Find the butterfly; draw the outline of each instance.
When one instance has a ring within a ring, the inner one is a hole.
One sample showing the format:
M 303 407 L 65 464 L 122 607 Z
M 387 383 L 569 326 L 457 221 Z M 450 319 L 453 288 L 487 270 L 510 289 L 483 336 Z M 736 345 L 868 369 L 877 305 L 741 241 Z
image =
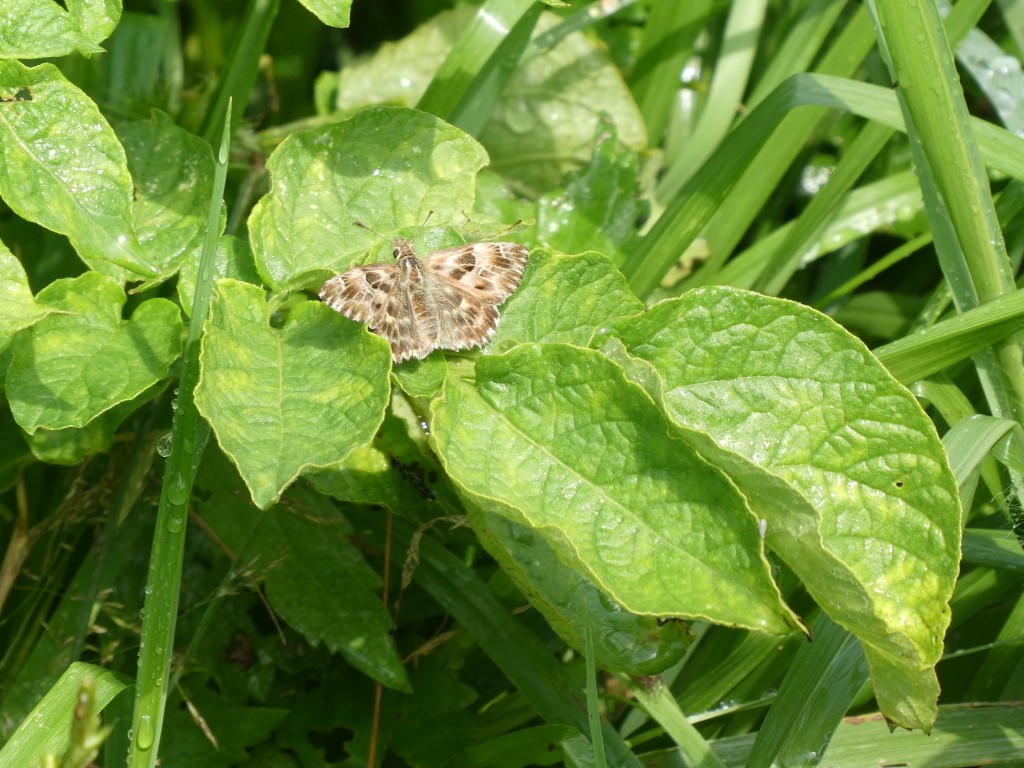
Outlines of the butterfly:
M 433 252 L 420 261 L 407 239 L 395 238 L 393 246 L 395 264 L 379 263 L 356 267 L 330 279 L 320 289 L 319 296 L 330 307 L 353 321 L 367 323 L 370 331 L 386 339 L 390 344 L 395 365 L 411 358 L 422 359 L 436 349 L 457 350 L 486 345 L 496 330 L 499 320 L 498 306 L 518 288 L 528 257 L 527 248 L 510 242 L 468 244 Z

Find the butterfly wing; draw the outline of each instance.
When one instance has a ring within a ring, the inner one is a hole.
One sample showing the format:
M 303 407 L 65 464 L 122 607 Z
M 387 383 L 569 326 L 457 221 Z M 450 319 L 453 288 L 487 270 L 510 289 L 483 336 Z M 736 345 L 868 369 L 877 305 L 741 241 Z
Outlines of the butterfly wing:
M 353 268 L 325 282 L 319 293 L 320 298 L 331 308 L 355 322 L 366 323 L 372 332 L 386 339 L 391 346 L 395 364 L 413 357 L 424 358 L 435 346 L 429 334 L 424 334 L 420 326 L 420 314 L 414 307 L 416 302 L 407 285 L 403 284 L 402 273 L 398 266 L 384 263 Z
M 427 295 L 436 323 L 437 333 L 435 343 L 436 348 L 455 350 L 465 349 L 477 346 L 483 347 L 491 338 L 498 326 L 499 314 L 497 307 L 481 300 L 472 292 L 450 278 L 438 275 L 430 275 L 426 283 Z
M 493 243 L 475 243 L 437 251 L 426 258 L 427 271 L 452 281 L 468 291 L 475 298 L 485 305 L 498 306 L 519 286 L 527 260 L 528 250 L 521 245 L 505 242 Z
M 438 320 L 436 347 L 455 350 L 485 345 L 497 329 L 499 318 L 497 307 L 519 286 L 528 254 L 527 248 L 511 243 L 476 243 L 437 251 L 426 258 L 425 285 L 432 309 Z

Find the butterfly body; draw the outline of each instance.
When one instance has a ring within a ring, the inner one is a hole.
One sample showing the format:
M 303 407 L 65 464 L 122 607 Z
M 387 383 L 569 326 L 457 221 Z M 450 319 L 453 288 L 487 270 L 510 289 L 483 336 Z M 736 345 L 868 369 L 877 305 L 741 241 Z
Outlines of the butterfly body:
M 354 321 L 367 323 L 370 330 L 390 342 L 395 364 L 414 357 L 422 360 L 435 349 L 459 350 L 486 344 L 497 328 L 499 315 L 497 307 L 518 287 L 528 255 L 526 247 L 511 243 L 477 243 L 436 251 L 420 261 L 408 240 L 399 237 L 394 243 L 395 264 L 379 263 L 354 268 L 327 281 L 321 289 L 320 296 L 330 307 Z

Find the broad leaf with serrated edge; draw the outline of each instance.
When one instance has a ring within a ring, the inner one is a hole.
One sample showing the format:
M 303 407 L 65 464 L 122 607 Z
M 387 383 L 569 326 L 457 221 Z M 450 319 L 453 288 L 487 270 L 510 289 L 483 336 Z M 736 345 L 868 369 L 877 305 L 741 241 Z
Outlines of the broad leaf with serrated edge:
M 401 226 L 421 225 L 432 212 L 434 221 L 446 223 L 473 209 L 476 173 L 488 161 L 484 150 L 471 136 L 431 115 L 413 110 L 384 107 L 366 110 L 345 122 L 312 131 L 292 133 L 275 151 L 266 164 L 271 177 L 271 191 L 256 206 L 248 222 L 257 266 L 267 284 L 281 286 L 311 270 L 343 272 L 381 240 L 376 235 L 352 225 L 358 222 L 386 233 Z
M 137 242 L 132 219 L 132 185 L 124 150 L 94 102 L 49 63 L 30 69 L 15 61 L 0 61 L 0 195 L 15 213 L 46 228 L 67 236 L 82 259 L 92 268 L 123 281 L 127 277 L 153 277 L 157 273 Z
M 943 636 L 950 619 L 948 603 L 958 570 L 961 520 L 955 481 L 935 429 L 912 395 L 892 378 L 862 343 L 828 318 L 802 305 L 727 288 L 706 288 L 657 305 L 637 317 L 616 322 L 614 333 L 630 354 L 646 362 L 657 374 L 666 411 L 681 426 L 709 436 L 724 450 L 741 455 L 785 484 L 820 516 L 817 532 L 810 530 L 806 513 L 770 514 L 766 534 L 769 544 L 818 534 L 829 556 L 842 564 L 847 575 L 834 581 L 836 593 L 828 594 L 829 583 L 806 572 L 814 564 L 779 546 L 777 552 L 816 589 L 819 601 L 844 603 L 847 613 L 834 617 L 863 640 L 878 697 L 886 716 L 903 726 L 929 728 L 934 718 L 937 686 L 932 668 L 941 655 Z M 750 501 L 759 515 L 767 508 L 754 492 Z M 848 573 L 861 585 L 855 599 Z M 775 538 L 777 526 L 788 527 L 783 538 Z
M 281 329 L 271 326 L 272 308 L 266 304 L 264 289 L 230 279 L 218 280 L 201 352 L 201 379 L 196 391 L 196 404 L 213 429 L 221 447 L 238 468 L 256 504 L 266 509 L 304 469 L 325 466 L 340 461 L 356 448 L 369 443 L 381 422 L 389 399 L 390 350 L 386 342 L 341 317 L 319 302 L 305 301 L 291 307 Z
M 60 312 L 45 317 L 18 334 L 12 349 L 12 359 L 6 380 L 8 397 L 15 419 L 26 432 L 81 427 L 108 410 L 135 397 L 167 376 L 171 365 L 181 353 L 181 323 L 179 308 L 165 299 L 149 299 L 138 306 L 129 321 L 121 319 L 126 295 L 115 281 L 96 272 L 87 272 L 77 278 L 56 280 L 39 293 L 36 301 Z
M 559 344 L 528 344 L 498 356 L 482 356 L 476 363 L 476 386 L 450 377 L 442 398 L 433 404 L 431 429 L 438 452 L 450 476 L 486 510 L 511 517 L 542 532 L 561 560 L 578 569 L 622 606 L 637 614 L 702 618 L 723 624 L 784 633 L 799 623 L 782 602 L 770 575 L 755 521 L 744 500 L 727 479 L 671 433 L 664 416 L 641 388 L 627 380 L 621 369 L 598 352 Z

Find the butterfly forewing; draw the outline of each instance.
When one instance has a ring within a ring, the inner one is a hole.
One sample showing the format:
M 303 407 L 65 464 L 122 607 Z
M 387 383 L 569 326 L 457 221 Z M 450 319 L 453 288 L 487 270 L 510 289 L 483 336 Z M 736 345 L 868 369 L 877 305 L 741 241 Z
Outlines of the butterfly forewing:
M 498 305 L 514 292 L 520 282 L 529 252 L 525 247 L 512 243 L 475 243 L 434 252 L 426 258 L 426 265 L 431 272 L 450 279 L 471 290 L 472 294 L 485 304 Z
M 456 350 L 487 344 L 496 329 L 499 317 L 497 307 L 518 287 L 529 252 L 524 247 L 510 243 L 478 243 L 438 251 L 419 261 L 408 242 L 400 238 L 395 241 L 394 254 L 398 264 L 375 264 L 354 268 L 325 282 L 319 296 L 332 308 L 354 321 L 367 323 L 370 330 L 390 341 L 395 364 L 412 357 L 423 358 L 436 348 Z

